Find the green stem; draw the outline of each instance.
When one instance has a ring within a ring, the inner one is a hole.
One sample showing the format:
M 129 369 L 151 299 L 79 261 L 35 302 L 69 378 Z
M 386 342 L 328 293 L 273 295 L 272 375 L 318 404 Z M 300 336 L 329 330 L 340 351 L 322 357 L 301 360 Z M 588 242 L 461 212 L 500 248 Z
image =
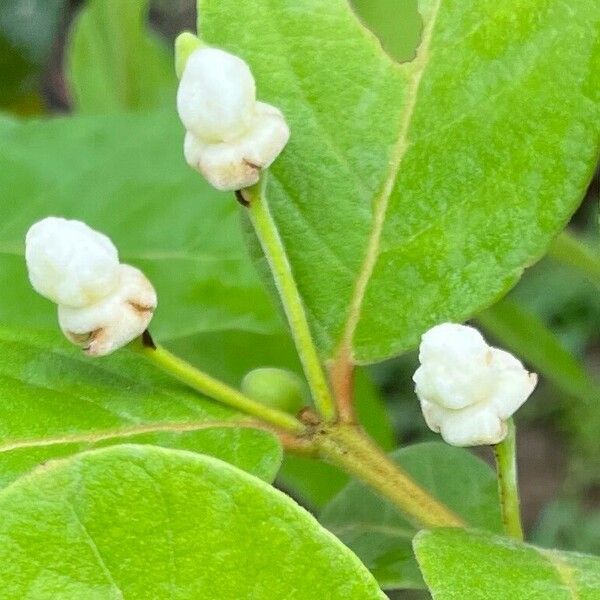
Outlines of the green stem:
M 247 203 L 249 215 L 255 231 L 268 262 L 284 308 L 301 362 L 318 411 L 327 420 L 332 420 L 335 416 L 335 409 L 328 383 L 310 331 L 303 303 L 296 285 L 285 249 L 263 193 L 263 185 L 259 184 L 242 192 L 243 198 Z
M 516 458 L 516 432 L 513 420 L 507 421 L 508 431 L 505 440 L 494 446 L 494 450 L 497 466 L 498 488 L 505 534 L 519 540 L 523 540 L 523 533 L 521 521 Z
M 318 455 L 334 465 L 360 480 L 388 500 L 404 513 L 417 527 L 465 527 L 464 522 L 455 514 L 412 480 L 399 465 L 391 461 L 386 454 L 355 426 L 340 423 L 327 427 L 322 427 L 315 438 Z
M 302 434 L 305 430 L 304 425 L 293 416 L 285 412 L 270 408 L 246 396 L 237 390 L 201 371 L 162 347 L 141 341 L 131 347 L 143 354 L 148 360 L 166 372 L 190 387 L 213 399 L 283 430 L 298 434 Z
M 563 231 L 554 241 L 550 247 L 548 255 L 557 261 L 574 268 L 581 272 L 586 278 L 596 285 L 600 286 L 600 261 L 592 250 L 585 244 L 567 231 Z

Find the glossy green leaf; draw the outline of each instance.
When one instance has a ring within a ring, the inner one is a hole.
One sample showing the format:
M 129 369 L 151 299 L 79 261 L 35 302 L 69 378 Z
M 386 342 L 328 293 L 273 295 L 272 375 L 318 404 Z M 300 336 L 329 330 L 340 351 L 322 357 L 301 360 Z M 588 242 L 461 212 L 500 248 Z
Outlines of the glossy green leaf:
M 528 3 L 483 1 L 467 8 L 457 0 L 423 0 L 419 5 L 425 23 L 417 60 L 400 66 L 383 53 L 378 42 L 359 22 L 345 0 L 297 0 L 273 1 L 199 0 L 199 20 L 204 41 L 230 49 L 249 61 L 257 78 L 259 97 L 282 108 L 292 128 L 291 142 L 272 168 L 267 193 L 322 352 L 329 358 L 340 345 L 348 347 L 357 362 L 374 362 L 413 346 L 424 329 L 443 320 L 462 320 L 490 303 L 517 281 L 523 269 L 540 256 L 577 206 L 596 165 L 600 124 L 598 71 L 600 6 L 595 0 L 580 0 L 569 4 L 537 0 Z
M 290 337 L 286 334 L 256 334 L 240 331 L 228 331 L 200 334 L 171 341 L 169 346 L 190 361 L 234 386 L 238 386 L 246 373 L 257 367 L 272 366 L 292 370 L 301 375 L 301 368 Z M 343 488 L 348 481 L 348 476 L 340 470 L 322 462 L 286 454 L 277 482 L 295 497 L 314 507 L 321 507 Z M 386 409 L 375 386 L 364 371 L 358 370 L 356 376 L 356 400 L 359 419 L 366 431 L 385 449 L 391 449 L 393 444 L 393 430 Z
M 144 270 L 157 288 L 160 303 L 151 327 L 155 337 L 161 341 L 200 332 L 233 329 L 260 332 L 280 331 L 282 327 L 271 300 L 263 290 L 244 249 L 239 229 L 238 206 L 232 195 L 218 193 L 204 183 L 199 175 L 188 168 L 182 157 L 182 132 L 175 113 L 67 118 L 19 124 L 0 122 L 0 187 L 2 194 L 0 205 L 0 323 L 56 327 L 56 310 L 53 305 L 33 292 L 27 280 L 23 254 L 25 232 L 33 222 L 50 214 L 80 219 L 111 236 L 119 249 L 122 259 Z
M 99 113 L 133 109 L 147 109 L 170 105 L 174 107 L 176 82 L 171 55 L 165 42 L 150 32 L 146 23 L 149 0 L 89 0 L 75 20 L 67 50 L 67 76 L 70 83 L 76 110 L 87 113 Z
M 97 446 L 130 442 L 161 445 L 210 454 L 234 464 L 268 480 L 273 479 L 281 463 L 281 450 L 278 442 L 271 434 L 245 426 L 242 415 L 195 393 L 160 372 L 139 355 L 126 349 L 108 358 L 90 359 L 53 333 L 31 333 L 23 330 L 0 328 L 0 479 L 1 488 L 23 473 L 51 458 L 66 456 Z
M 364 600 L 385 598 L 372 577 L 356 557 L 292 500 L 261 481 L 214 458 L 178 451 L 128 445 L 82 454 L 68 460 L 52 462 L 0 492 L 0 564 L 0 587 L 6 597 L 18 598 L 78 600 L 84 598 L 239 600 L 249 598 L 295 598 L 305 600 Z
M 356 552 L 384 588 L 415 588 L 424 587 L 413 553 L 411 543 L 417 530 L 390 504 L 360 484 L 352 482 L 329 503 L 321 514 L 320 521 L 347 545 Z M 440 442 L 413 445 L 396 451 L 390 454 L 416 481 L 459 514 L 471 525 L 492 531 L 501 531 L 502 527 L 498 504 L 496 476 L 489 466 L 465 449 L 452 447 Z
M 419 564 L 434 600 L 475 600 L 479 599 L 510 600 L 518 599 L 537 600 L 594 600 L 600 597 L 600 557 L 544 549 L 484 533 L 442 529 L 433 531 L 424 531 L 415 536 L 414 547 Z

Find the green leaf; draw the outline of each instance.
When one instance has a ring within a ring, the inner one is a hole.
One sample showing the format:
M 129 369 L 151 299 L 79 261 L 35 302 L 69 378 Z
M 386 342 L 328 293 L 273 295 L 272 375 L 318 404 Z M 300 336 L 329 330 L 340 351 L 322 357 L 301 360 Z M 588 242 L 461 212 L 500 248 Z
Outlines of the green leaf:
M 414 541 L 415 552 L 424 577 L 435 600 L 452 600 L 477 599 L 512 600 L 519 598 L 530 600 L 594 600 L 600 595 L 600 558 L 588 555 L 548 550 L 485 533 L 442 529 L 433 531 L 424 531 L 418 534 Z
M 390 504 L 360 484 L 352 482 L 326 506 L 320 517 L 320 521 L 356 553 L 372 572 L 383 588 L 417 588 L 424 586 L 413 556 L 411 541 L 417 530 Z M 413 445 L 393 452 L 390 456 L 399 464 L 420 484 L 466 520 L 471 525 L 492 531 L 502 531 L 502 526 L 498 503 L 496 478 L 489 466 L 465 449 L 452 447 L 440 442 Z
M 301 368 L 292 342 L 288 334 L 256 334 L 240 331 L 224 331 L 215 333 L 205 333 L 175 340 L 169 344 L 172 349 L 206 371 L 237 387 L 246 373 L 257 367 L 272 366 L 292 370 L 301 375 Z M 286 455 L 277 481 L 291 493 L 313 507 L 321 507 L 343 488 L 349 478 L 342 471 L 323 462 L 291 455 Z M 359 420 L 371 437 L 385 449 L 391 449 L 393 444 L 393 430 L 383 402 L 366 372 L 359 369 L 356 374 L 356 397 Z
M 25 232 L 33 222 L 50 214 L 83 220 L 111 237 L 119 249 L 122 260 L 142 269 L 157 288 L 160 304 L 151 328 L 155 337 L 162 341 L 201 332 L 235 329 L 243 331 L 266 332 L 280 331 L 282 326 L 271 300 L 263 289 L 244 249 L 239 226 L 238 207 L 232 195 L 220 194 L 204 183 L 199 175 L 188 168 L 182 157 L 182 131 L 174 114 L 128 115 L 68 118 L 19 124 L 0 122 L 0 187 L 3 191 L 0 206 L 0 221 L 3 225 L 0 240 L 0 323 L 56 328 L 56 307 L 34 293 L 28 282 L 23 254 Z
M 425 23 L 417 60 L 398 66 L 381 49 L 374 37 L 360 24 L 345 0 L 297 0 L 274 3 L 270 0 L 241 3 L 236 0 L 198 0 L 202 39 L 239 54 L 250 63 L 257 80 L 259 98 L 281 107 L 292 128 L 291 142 L 271 169 L 268 196 L 322 352 L 328 358 L 340 347 L 359 362 L 375 362 L 414 345 L 422 331 L 443 320 L 462 320 L 493 301 L 517 281 L 523 269 L 539 257 L 576 208 L 596 165 L 600 125 L 598 68 L 600 7 L 595 0 L 580 0 L 569 4 L 538 0 L 528 3 L 485 0 L 467 8 L 457 0 L 423 0 L 419 5 Z
M 90 359 L 65 341 L 57 344 L 55 334 L 36 334 L 20 329 L 0 328 L 0 433 L 0 487 L 5 486 L 33 467 L 52 458 L 66 456 L 97 446 L 130 442 L 174 447 L 209 454 L 230 462 L 268 480 L 273 479 L 281 463 L 281 450 L 278 442 L 271 434 L 251 428 L 240 414 L 194 393 L 157 370 L 138 354 L 125 349 L 113 356 L 102 359 Z
M 80 112 L 91 113 L 113 112 L 130 109 L 147 109 L 170 105 L 174 106 L 176 79 L 172 64 L 172 57 L 165 43 L 149 32 L 147 25 L 148 0 L 89 0 L 74 22 L 67 51 L 67 75 L 71 85 L 75 106 Z
M 231 600 L 247 598 L 277 598 L 363 600 L 385 598 L 374 579 L 354 555 L 289 498 L 254 477 L 213 458 L 177 451 L 130 445 L 85 453 L 70 459 L 50 463 L 0 492 L 0 564 L 0 585 L 6 597 L 39 599 L 58 597 L 65 599 L 97 598 Z

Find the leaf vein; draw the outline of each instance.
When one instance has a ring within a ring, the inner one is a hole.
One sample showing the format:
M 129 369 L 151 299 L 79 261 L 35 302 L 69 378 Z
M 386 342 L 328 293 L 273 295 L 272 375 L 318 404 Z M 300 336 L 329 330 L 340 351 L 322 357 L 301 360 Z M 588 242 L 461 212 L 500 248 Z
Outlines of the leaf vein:
M 357 278 L 340 344 L 337 352 L 339 361 L 346 363 L 352 360 L 352 341 L 360 318 L 362 306 L 368 285 L 378 257 L 385 219 L 390 198 L 404 157 L 409 146 L 409 131 L 423 74 L 428 63 L 430 55 L 430 46 L 433 32 L 442 0 L 437 0 L 433 7 L 431 15 L 424 28 L 421 42 L 415 60 L 411 63 L 413 70 L 409 83 L 406 102 L 400 125 L 400 129 L 398 139 L 393 149 L 390 162 L 390 168 L 379 195 L 374 200 L 373 227 L 367 243 L 365 256 Z

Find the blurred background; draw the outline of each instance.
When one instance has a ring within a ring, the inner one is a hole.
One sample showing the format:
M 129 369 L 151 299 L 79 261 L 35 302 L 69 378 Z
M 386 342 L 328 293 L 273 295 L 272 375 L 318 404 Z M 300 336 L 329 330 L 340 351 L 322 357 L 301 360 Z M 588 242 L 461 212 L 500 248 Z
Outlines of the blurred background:
M 596 177 L 569 228 L 579 241 L 571 247 L 569 240 L 559 241 L 548 256 L 526 272 L 522 280 L 507 298 L 474 320 L 492 340 L 513 350 L 543 376 L 534 398 L 519 412 L 519 451 L 524 517 L 530 539 L 540 544 L 600 554 L 600 288 L 598 210 L 599 183 Z M 184 29 L 195 30 L 195 8 L 193 0 L 154 0 L 146 10 L 146 2 L 123 0 L 102 3 L 104 13 L 80 0 L 2 0 L 0 7 L 0 112 L 23 119 L 46 118 L 73 112 L 95 114 L 118 110 L 141 111 L 174 105 L 175 77 L 171 67 L 171 47 L 175 35 Z M 383 398 L 394 430 L 385 434 L 402 443 L 437 438 L 426 429 L 410 383 L 417 362 L 414 352 L 370 369 L 368 375 Z M 398 61 L 410 60 L 420 35 L 421 23 L 416 10 L 416 0 L 354 0 L 355 10 L 380 39 L 385 50 Z M 319 483 L 318 472 L 310 490 L 297 493 L 294 484 L 305 465 L 291 462 L 280 484 L 314 510 L 344 483 L 342 478 Z M 158 57 L 154 70 L 133 61 L 118 68 L 94 55 L 94 45 L 109 46 L 117 56 L 133 41 L 146 44 Z M 71 81 L 70 72 L 83 70 L 75 55 L 68 59 L 68 44 L 89 45 L 86 67 L 92 75 Z M 106 94 L 102 74 L 119 89 L 119 76 L 140 82 L 139 90 L 130 85 L 115 107 L 115 94 Z M 127 40 L 113 23 L 131 11 L 128 21 L 139 26 Z M 102 22 L 101 39 L 85 33 L 85 18 Z M 70 34 L 78 18 L 81 31 L 76 37 Z M 147 78 L 163 82 L 158 86 L 144 85 Z M 97 85 L 94 100 L 90 100 L 89 88 Z M 219 356 L 211 358 L 218 372 Z M 587 273 L 578 267 L 587 261 Z M 185 354 L 184 339 L 178 345 Z

